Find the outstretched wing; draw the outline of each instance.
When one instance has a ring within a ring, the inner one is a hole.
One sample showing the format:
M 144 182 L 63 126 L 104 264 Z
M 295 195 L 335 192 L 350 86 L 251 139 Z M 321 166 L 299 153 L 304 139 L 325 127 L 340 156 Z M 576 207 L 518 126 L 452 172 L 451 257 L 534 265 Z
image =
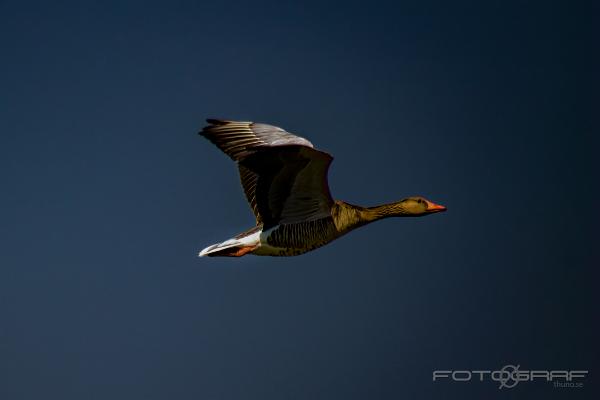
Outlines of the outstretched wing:
M 263 149 L 274 147 L 295 145 L 313 148 L 313 145 L 308 140 L 290 133 L 278 127 L 260 123 L 207 119 L 207 121 L 210 125 L 204 127 L 200 134 L 209 140 L 235 161 L 239 161 L 254 153 Z
M 280 224 L 294 223 L 314 220 L 330 216 L 331 207 L 333 203 L 327 181 L 328 168 L 333 158 L 329 154 L 316 150 L 308 140 L 292 134 L 280 128 L 269 125 L 246 122 L 207 120 L 211 125 L 204 128 L 200 134 L 208 139 L 238 163 L 241 181 L 248 201 L 256 217 L 257 224 L 264 224 L 264 229 Z

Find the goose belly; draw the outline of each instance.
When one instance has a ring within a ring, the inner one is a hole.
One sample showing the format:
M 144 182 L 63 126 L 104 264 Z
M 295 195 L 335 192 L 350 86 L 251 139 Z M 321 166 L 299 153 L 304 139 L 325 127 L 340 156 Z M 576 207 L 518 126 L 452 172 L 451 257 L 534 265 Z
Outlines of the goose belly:
M 261 233 L 260 238 L 260 246 L 252 253 L 256 255 L 281 256 L 293 256 L 302 254 L 322 246 L 330 242 L 339 236 L 334 224 L 330 218 L 313 221 L 305 222 L 297 224 L 289 224 L 277 226 Z

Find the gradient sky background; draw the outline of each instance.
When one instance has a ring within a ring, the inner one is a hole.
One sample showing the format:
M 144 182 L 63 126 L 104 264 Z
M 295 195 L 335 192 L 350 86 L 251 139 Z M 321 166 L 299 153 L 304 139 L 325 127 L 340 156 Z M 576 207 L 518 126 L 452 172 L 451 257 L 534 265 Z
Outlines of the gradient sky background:
M 0 177 L 2 181 L 0 243 L 0 399 L 371 399 L 488 398 L 591 398 L 598 389 L 597 273 L 598 253 L 597 137 L 599 125 L 592 118 L 592 91 L 598 77 L 590 56 L 598 51 L 593 9 L 585 3 L 476 2 L 469 4 L 342 2 L 336 4 L 272 2 L 0 2 Z M 254 219 L 243 197 L 234 163 L 197 134 L 207 117 L 262 121 L 302 135 L 336 157 L 329 174 L 333 197 L 368 206 L 419 194 L 448 207 L 448 213 L 413 219 L 391 219 L 363 228 L 317 251 L 293 258 L 198 259 L 197 250 L 250 228 Z M 433 369 L 495 369 L 518 363 L 522 369 L 590 369 L 584 389 L 556 389 L 546 382 L 523 383 L 509 391 L 492 382 L 431 382 Z

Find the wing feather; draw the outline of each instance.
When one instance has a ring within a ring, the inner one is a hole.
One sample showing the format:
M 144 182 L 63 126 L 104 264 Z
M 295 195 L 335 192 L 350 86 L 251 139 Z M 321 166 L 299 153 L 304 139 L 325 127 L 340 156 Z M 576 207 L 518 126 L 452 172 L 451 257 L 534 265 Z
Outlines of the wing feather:
M 275 126 L 250 122 L 242 122 L 208 119 L 209 125 L 199 133 L 218 147 L 238 164 L 241 183 L 250 206 L 256 217 L 257 225 L 263 224 L 265 229 L 280 224 L 300 223 L 330 216 L 333 202 L 329 189 L 327 179 L 328 169 L 333 157 L 326 153 L 315 149 L 309 141 Z
M 225 120 L 207 119 L 208 124 L 199 134 L 208 139 L 235 161 L 239 161 L 252 154 L 265 148 L 280 146 L 298 145 L 313 148 L 313 145 L 308 140 L 288 132 L 278 127 L 260 123 L 229 121 Z

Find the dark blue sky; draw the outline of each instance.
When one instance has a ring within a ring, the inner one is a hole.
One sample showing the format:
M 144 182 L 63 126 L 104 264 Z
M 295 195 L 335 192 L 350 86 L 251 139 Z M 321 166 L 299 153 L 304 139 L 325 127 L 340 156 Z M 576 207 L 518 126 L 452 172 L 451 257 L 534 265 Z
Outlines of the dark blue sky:
M 507 394 L 531 398 L 591 398 L 599 358 L 597 320 L 598 215 L 597 174 L 597 126 L 592 119 L 592 93 L 599 82 L 590 57 L 597 52 L 592 8 L 583 2 L 506 2 L 426 4 L 369 3 L 199 2 L 0 2 L 0 211 L 0 399 L 294 399 L 505 398 Z M 354 204 L 372 205 L 419 194 L 448 207 L 448 213 L 417 219 L 391 219 L 365 227 L 317 251 L 293 258 L 198 259 L 197 250 L 250 228 L 254 220 L 243 196 L 233 162 L 196 134 L 207 117 L 261 121 L 278 125 L 303 136 L 336 157 L 330 172 L 331 194 Z M 517 363 L 524 369 L 581 369 L 593 371 L 582 389 L 556 389 L 544 382 L 526 382 L 500 392 L 494 382 L 431 382 L 434 369 L 494 369 Z

